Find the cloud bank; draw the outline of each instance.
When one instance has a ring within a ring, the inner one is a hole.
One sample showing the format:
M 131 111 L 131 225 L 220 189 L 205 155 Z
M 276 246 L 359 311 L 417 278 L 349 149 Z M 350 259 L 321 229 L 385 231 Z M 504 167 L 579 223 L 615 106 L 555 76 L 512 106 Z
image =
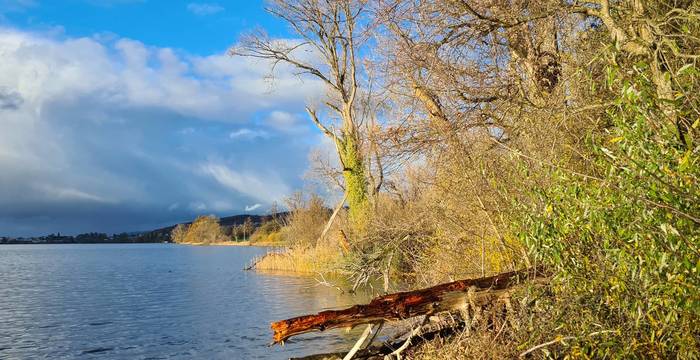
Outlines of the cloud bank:
M 306 167 L 306 158 L 310 145 L 308 141 L 294 141 L 300 137 L 314 138 L 308 124 L 297 119 L 306 100 L 320 97 L 323 85 L 314 81 L 301 81 L 290 68 L 278 67 L 273 87 L 266 79 L 270 67 L 266 63 L 224 55 L 196 56 L 167 48 L 152 47 L 135 40 L 123 38 L 103 39 L 99 37 L 72 38 L 0 28 L 0 127 L 0 235 L 32 235 L 50 232 L 121 231 L 145 229 L 187 219 L 201 213 L 231 214 L 245 211 L 247 204 L 262 204 L 254 209 L 261 210 L 299 186 L 300 175 Z

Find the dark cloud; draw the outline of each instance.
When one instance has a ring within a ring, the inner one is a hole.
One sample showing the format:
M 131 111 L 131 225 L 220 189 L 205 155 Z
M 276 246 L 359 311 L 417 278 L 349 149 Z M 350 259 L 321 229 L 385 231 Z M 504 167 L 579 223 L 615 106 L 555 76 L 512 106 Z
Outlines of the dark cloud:
M 0 110 L 16 110 L 21 106 L 24 101 L 22 97 L 18 92 L 8 89 L 4 88 L 0 88 Z

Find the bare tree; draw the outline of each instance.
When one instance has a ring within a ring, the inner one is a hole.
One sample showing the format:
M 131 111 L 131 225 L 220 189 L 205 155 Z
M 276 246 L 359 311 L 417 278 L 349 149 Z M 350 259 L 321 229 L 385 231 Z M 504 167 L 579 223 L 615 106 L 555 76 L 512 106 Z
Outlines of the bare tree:
M 172 229 L 170 237 L 171 237 L 171 241 L 175 243 L 181 243 L 185 241 L 185 238 L 187 234 L 188 228 L 190 226 L 183 224 L 178 224 Z
M 350 216 L 356 224 L 361 223 L 368 206 L 368 191 L 367 168 L 363 148 L 361 130 L 361 117 L 357 114 L 358 80 L 358 37 L 356 27 L 364 8 L 364 1 L 342 0 L 325 1 L 319 0 L 276 0 L 271 3 L 267 10 L 289 24 L 302 41 L 294 43 L 272 40 L 260 31 L 242 39 L 241 44 L 230 51 L 234 55 L 259 58 L 271 61 L 273 68 L 281 63 L 293 66 L 302 74 L 308 74 L 324 83 L 328 90 L 328 96 L 324 103 L 329 113 L 341 121 L 338 130 L 333 125 L 321 120 L 318 109 L 309 106 L 305 107 L 312 122 L 327 136 L 334 141 L 342 168 L 344 182 L 344 188 L 350 208 Z M 320 65 L 304 58 L 299 53 L 309 49 L 313 50 L 320 60 Z

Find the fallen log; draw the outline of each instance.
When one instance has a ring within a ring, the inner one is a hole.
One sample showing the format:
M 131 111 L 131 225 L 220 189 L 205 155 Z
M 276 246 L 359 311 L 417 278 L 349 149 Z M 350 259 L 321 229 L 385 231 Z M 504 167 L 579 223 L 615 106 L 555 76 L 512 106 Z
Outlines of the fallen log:
M 357 305 L 346 309 L 324 311 L 314 315 L 306 315 L 275 322 L 270 325 L 273 331 L 273 344 L 280 343 L 294 336 L 313 331 L 322 331 L 335 328 L 351 328 L 357 325 L 379 323 L 386 321 L 402 320 L 417 316 L 458 309 L 466 307 L 470 303 L 478 302 L 482 305 L 491 301 L 509 288 L 526 278 L 544 277 L 543 271 L 536 269 L 526 269 L 517 271 L 508 272 L 488 277 L 455 281 L 419 290 L 389 294 L 375 298 L 369 304 Z
M 378 345 L 370 346 L 358 351 L 353 358 L 353 360 L 381 360 L 398 349 L 405 343 L 405 339 L 398 338 L 384 342 Z M 415 346 L 434 339 L 439 336 L 442 337 L 452 335 L 464 327 L 464 323 L 453 327 L 435 327 L 428 325 L 421 327 L 420 336 L 415 339 Z M 346 356 L 346 352 L 335 352 L 331 353 L 317 354 L 300 357 L 292 358 L 288 360 L 340 360 Z

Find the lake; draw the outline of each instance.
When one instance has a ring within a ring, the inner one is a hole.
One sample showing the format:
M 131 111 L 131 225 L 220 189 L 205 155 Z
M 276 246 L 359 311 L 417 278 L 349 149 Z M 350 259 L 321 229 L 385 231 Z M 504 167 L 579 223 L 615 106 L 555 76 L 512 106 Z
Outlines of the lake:
M 304 335 L 297 340 L 287 342 L 285 346 L 268 347 L 271 338 L 270 321 L 341 307 L 368 300 L 366 295 L 352 296 L 326 286 L 319 286 L 314 277 L 273 275 L 242 271 L 243 267 L 255 256 L 265 253 L 265 248 L 245 247 L 199 247 L 162 244 L 94 245 L 0 245 L 0 359 L 93 359 L 282 359 L 315 353 L 349 349 L 357 335 L 338 330 Z

